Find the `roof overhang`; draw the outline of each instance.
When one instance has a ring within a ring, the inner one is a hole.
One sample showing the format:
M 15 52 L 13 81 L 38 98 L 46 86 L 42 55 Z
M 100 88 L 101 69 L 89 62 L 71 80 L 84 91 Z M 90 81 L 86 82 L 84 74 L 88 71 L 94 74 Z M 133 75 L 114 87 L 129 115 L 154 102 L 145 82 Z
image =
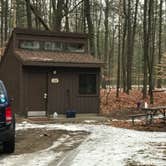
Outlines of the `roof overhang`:
M 89 63 L 88 64 L 80 63 L 71 63 L 55 62 L 39 62 L 25 61 L 27 62 L 22 61 L 22 65 L 25 66 L 35 66 L 50 67 L 78 67 L 93 68 L 98 68 L 102 67 L 102 65 L 91 63 L 93 64 Z
M 103 62 L 99 60 L 88 54 L 79 54 L 75 53 L 75 54 L 70 53 L 52 52 L 47 52 L 33 51 L 17 50 L 16 52 L 15 50 L 15 55 L 20 62 L 25 66 L 35 66 L 54 67 L 76 67 L 95 68 L 99 68 L 103 66 L 104 64 Z

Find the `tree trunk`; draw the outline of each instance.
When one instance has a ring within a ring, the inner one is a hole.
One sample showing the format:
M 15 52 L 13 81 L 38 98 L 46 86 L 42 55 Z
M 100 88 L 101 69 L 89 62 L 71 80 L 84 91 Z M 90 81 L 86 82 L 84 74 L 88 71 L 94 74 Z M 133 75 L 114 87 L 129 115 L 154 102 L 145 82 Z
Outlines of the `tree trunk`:
M 102 11 L 100 11 L 99 20 L 98 19 L 97 30 L 97 43 L 96 41 L 97 45 L 97 55 L 99 59 L 101 59 L 101 55 L 100 44 L 100 29 L 101 23 Z
M 148 11 L 147 6 L 148 1 L 146 0 L 144 0 L 144 16 L 143 25 L 144 37 L 143 35 L 144 41 L 144 49 L 143 47 L 144 51 L 144 55 L 143 58 L 144 62 L 143 67 L 143 76 L 144 74 L 143 83 L 143 99 L 145 99 L 147 95 L 147 64 L 148 48 L 148 41 L 149 43 L 147 36 L 147 9 Z
M 79 23 L 78 19 L 79 15 L 78 13 L 78 9 L 76 7 L 75 18 L 75 32 L 78 32 L 78 21 Z
M 119 95 L 120 83 L 120 64 L 121 50 L 121 9 L 120 8 L 121 4 L 121 0 L 120 0 L 119 5 L 119 21 L 118 25 L 119 23 L 118 28 L 118 61 L 117 76 L 117 85 L 116 96 L 118 99 Z
M 112 76 L 111 72 L 113 68 L 113 62 L 112 62 L 114 58 L 115 43 L 115 31 L 117 30 L 113 29 L 112 36 L 112 40 L 110 44 L 109 56 L 108 61 L 109 67 L 108 71 L 108 75 L 110 79 L 110 83 L 111 81 L 111 74 Z
M 26 4 L 27 18 L 27 25 L 30 30 L 32 27 L 32 22 L 31 13 L 30 0 L 26 0 Z
M 17 5 L 16 0 L 12 0 L 13 14 L 13 28 L 16 28 L 17 26 L 17 22 L 16 13 L 17 13 L 16 9 Z
M 104 75 L 108 75 L 108 67 L 109 69 L 108 60 L 108 41 L 109 43 L 108 38 L 109 32 L 108 27 L 108 23 L 109 9 L 109 0 L 105 0 L 105 2 L 106 6 L 104 11 L 105 15 L 104 25 L 105 27 L 105 37 L 104 42 L 105 40 L 104 45 L 104 56 L 105 68 Z
M 162 21 L 163 21 L 162 17 L 163 13 L 162 10 L 163 4 L 163 0 L 160 0 L 160 5 L 159 20 L 159 39 L 158 54 L 158 63 L 161 64 L 162 52 L 162 45 L 161 47 L 162 39 Z M 162 80 L 160 77 L 157 81 L 157 87 L 160 88 L 161 88 L 162 84 Z M 157 73 L 160 75 L 161 75 L 161 72 Z
M 5 28 L 4 37 L 5 43 L 7 41 L 8 37 L 8 0 L 6 0 L 5 3 Z
M 58 0 L 56 5 L 55 0 L 51 1 L 53 2 L 53 11 L 54 15 L 53 19 L 54 17 L 53 23 L 54 21 L 54 30 L 57 31 L 61 31 L 62 27 L 63 12 L 64 2 L 64 0 Z
M 69 16 L 68 18 L 69 11 L 69 7 L 68 6 L 69 0 L 66 0 L 64 7 L 65 5 L 64 9 L 65 13 L 65 28 L 66 32 L 69 32 Z
M 136 0 L 135 7 L 134 17 L 132 30 L 131 41 L 131 46 L 130 51 L 131 49 L 131 55 L 130 59 L 131 63 L 130 64 L 130 75 L 129 80 L 130 78 L 129 82 L 130 82 L 129 88 L 131 89 L 132 83 L 132 76 L 133 70 L 132 72 L 133 62 L 134 53 L 135 43 L 135 37 L 137 24 L 137 20 L 138 8 L 139 0 Z
M 126 81 L 127 83 L 126 76 L 126 64 L 127 66 L 126 60 L 125 47 L 126 43 L 125 45 L 126 41 L 127 26 L 127 21 L 126 6 L 126 0 L 123 0 L 123 6 L 124 18 L 125 16 L 124 20 L 123 31 L 122 46 L 122 72 L 123 86 L 123 91 L 126 92 Z
M 88 31 L 90 43 L 90 50 L 92 55 L 96 54 L 95 53 L 94 40 L 94 29 L 92 21 L 91 14 L 90 15 L 91 12 L 90 5 L 91 7 L 90 2 L 89 0 L 84 0 L 84 9 L 85 15 L 87 22 L 88 27 Z
M 149 29 L 150 27 L 149 33 L 150 43 L 150 47 L 149 62 L 150 60 L 149 65 L 150 63 L 149 68 L 149 89 L 150 99 L 150 103 L 153 104 L 154 100 L 153 96 L 154 82 L 154 63 L 155 47 L 155 37 L 156 23 L 157 17 L 156 19 L 155 14 L 157 10 L 157 8 L 155 12 L 154 11 L 154 6 L 156 6 L 158 5 L 155 5 L 154 0 L 150 0 L 149 3 Z
M 132 54 L 131 49 L 132 45 L 131 36 L 132 38 L 131 34 L 132 30 L 131 32 L 131 2 L 132 1 L 128 0 L 128 7 L 127 18 L 128 16 L 127 22 L 127 26 L 128 24 L 127 29 L 127 94 L 129 94 L 129 90 L 131 89 L 131 79 L 132 63 Z
M 1 0 L 1 47 L 3 47 L 4 37 L 3 31 L 4 32 L 3 30 L 4 28 L 3 29 L 4 25 L 3 27 L 4 23 L 4 2 L 5 1 Z

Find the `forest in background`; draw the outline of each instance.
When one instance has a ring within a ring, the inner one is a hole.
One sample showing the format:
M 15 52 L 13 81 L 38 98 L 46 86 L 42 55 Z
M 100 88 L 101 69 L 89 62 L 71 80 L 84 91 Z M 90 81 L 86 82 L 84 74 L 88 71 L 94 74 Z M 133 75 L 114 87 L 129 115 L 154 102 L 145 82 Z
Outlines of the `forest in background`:
M 102 77 L 105 82 L 111 86 L 116 87 L 117 91 L 116 95 L 119 96 L 119 90 L 121 87 L 125 93 L 129 94 L 132 87 L 138 87 L 142 88 L 143 96 L 145 98 L 149 92 L 151 103 L 153 102 L 153 91 L 155 87 L 161 88 L 165 85 L 166 77 L 166 0 L 0 0 L 0 39 L 1 51 L 5 47 L 7 42 L 14 27 L 26 28 L 53 31 L 76 32 L 80 32 L 87 33 L 89 38 L 89 48 L 92 55 L 102 60 L 105 64 L 105 66 L 102 70 Z

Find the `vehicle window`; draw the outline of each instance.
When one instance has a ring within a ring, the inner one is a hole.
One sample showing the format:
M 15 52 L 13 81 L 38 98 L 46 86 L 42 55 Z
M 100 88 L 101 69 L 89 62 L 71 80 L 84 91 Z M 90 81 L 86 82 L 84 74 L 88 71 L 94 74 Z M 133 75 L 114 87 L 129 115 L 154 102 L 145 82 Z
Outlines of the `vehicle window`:
M 96 78 L 96 74 L 80 74 L 79 77 L 79 94 L 84 95 L 89 95 L 87 94 L 91 95 L 95 95 L 97 92 Z
M 7 102 L 6 101 L 6 95 L 5 97 L 6 93 L 3 86 L 0 84 L 0 104 Z
M 4 88 L 0 83 L 0 94 L 5 94 L 5 92 Z

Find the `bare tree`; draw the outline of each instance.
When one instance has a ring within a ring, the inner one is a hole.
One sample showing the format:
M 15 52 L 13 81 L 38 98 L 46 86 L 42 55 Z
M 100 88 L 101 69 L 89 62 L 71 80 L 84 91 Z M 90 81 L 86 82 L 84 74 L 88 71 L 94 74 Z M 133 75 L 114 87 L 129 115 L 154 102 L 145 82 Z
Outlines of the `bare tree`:
M 120 83 L 120 68 L 121 64 L 120 66 L 121 51 L 121 13 L 122 15 L 121 6 L 121 0 L 119 2 L 119 16 L 118 20 L 119 18 L 118 23 L 118 60 L 117 65 L 118 63 L 117 76 L 117 86 L 116 97 L 119 97 L 119 93 Z
M 147 17 L 148 5 L 148 1 L 146 0 L 144 0 L 144 16 L 143 25 L 143 29 L 144 33 L 143 38 L 144 44 L 143 42 L 144 46 L 143 45 L 144 49 L 143 47 L 144 51 L 144 53 L 143 60 L 144 60 L 143 69 L 144 70 L 143 73 L 144 76 L 143 81 L 143 98 L 146 98 L 147 94 L 147 64 L 148 50 L 149 44 L 148 46 L 149 41 L 147 35 L 147 22 L 148 24 Z
M 3 31 L 4 19 L 4 0 L 1 0 L 1 47 L 3 47 L 4 36 L 3 32 L 5 31 Z
M 26 4 L 27 16 L 27 26 L 28 28 L 32 28 L 32 20 L 31 13 L 30 0 L 26 0 Z
M 5 18 L 4 23 L 5 21 L 4 32 L 5 30 L 4 35 L 4 41 L 6 42 L 8 38 L 8 4 L 9 6 L 8 0 L 6 0 L 5 3 L 5 13 L 4 11 L 5 15 Z
M 124 16 L 123 23 L 123 30 L 122 45 L 122 74 L 123 88 L 124 92 L 126 92 L 126 84 L 127 80 L 126 75 L 126 66 L 127 64 L 126 59 L 125 48 L 127 29 L 127 20 L 126 5 L 126 0 L 123 0 L 123 18 Z
M 109 49 L 108 51 L 109 37 L 109 26 L 108 22 L 109 16 L 109 7 L 110 9 L 109 4 L 110 6 L 109 0 L 105 0 L 105 6 L 106 4 L 104 12 L 105 16 L 104 24 L 105 28 L 105 33 L 104 48 L 104 61 L 106 65 L 105 66 L 105 75 L 109 75 L 107 74 L 109 66 L 108 63 L 108 55 L 109 51 L 108 53 Z
M 90 0 L 84 0 L 84 8 L 85 16 L 87 21 L 88 29 L 89 38 L 90 42 L 90 46 L 91 54 L 94 55 L 95 53 L 94 38 L 94 29 L 91 16 Z
M 163 17 L 162 19 L 163 14 L 162 10 L 163 6 L 163 0 L 160 0 L 160 4 L 159 15 L 159 39 L 158 54 L 158 59 L 159 65 L 161 63 L 162 53 L 162 45 L 161 47 L 162 41 L 162 27 Z M 157 87 L 160 88 L 161 88 L 162 80 L 163 79 L 159 78 L 157 83 Z M 159 72 L 158 74 L 160 75 L 162 73 Z

